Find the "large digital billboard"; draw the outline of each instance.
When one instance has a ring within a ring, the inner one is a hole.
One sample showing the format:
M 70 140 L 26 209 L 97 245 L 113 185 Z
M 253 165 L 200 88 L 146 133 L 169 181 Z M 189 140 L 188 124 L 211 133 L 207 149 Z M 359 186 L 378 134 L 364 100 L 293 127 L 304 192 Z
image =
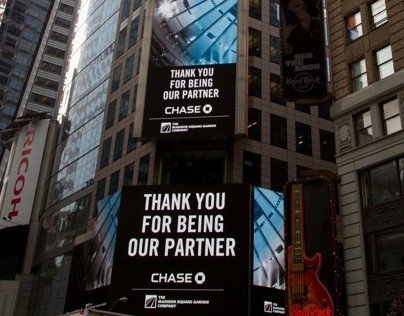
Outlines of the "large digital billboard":
M 249 315 L 251 244 L 250 234 L 251 220 L 251 186 L 242 184 L 228 184 L 224 185 L 207 185 L 145 186 L 123 187 L 122 198 L 110 294 L 114 297 L 128 297 L 128 302 L 119 310 L 133 314 L 162 315 L 214 315 Z
M 180 1 L 156 0 L 153 10 L 153 20 L 145 102 L 144 106 L 142 136 L 147 137 L 173 138 L 178 137 L 206 137 L 219 136 L 224 137 L 234 135 L 235 129 L 237 40 L 237 0 L 224 0 L 220 1 L 202 0 L 186 0 Z
M 324 9 L 322 6 L 323 0 L 281 0 L 281 33 L 282 71 L 283 93 L 284 97 L 289 100 L 301 103 L 310 103 L 323 102 L 329 98 L 328 87 L 328 81 L 326 61 L 326 41 L 325 32 Z

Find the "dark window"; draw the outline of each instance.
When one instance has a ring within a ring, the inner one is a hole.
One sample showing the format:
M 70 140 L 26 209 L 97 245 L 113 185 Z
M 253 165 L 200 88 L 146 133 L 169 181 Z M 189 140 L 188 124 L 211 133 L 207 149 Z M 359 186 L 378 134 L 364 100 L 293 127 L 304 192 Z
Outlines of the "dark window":
M 136 17 L 136 18 L 131 21 L 129 39 L 128 43 L 128 47 L 129 47 L 136 43 L 137 39 L 138 30 L 139 24 L 139 16 Z
M 137 180 L 138 185 L 146 185 L 148 182 L 149 169 L 150 159 L 150 154 L 144 155 L 146 156 L 141 157 L 139 167 L 138 179 Z
M 128 91 L 121 95 L 119 111 L 119 120 L 120 120 L 127 116 L 129 102 L 130 92 L 128 89 Z
M 225 172 L 224 168 L 225 156 L 224 152 L 218 151 L 185 151 L 183 152 L 174 152 L 166 153 L 163 161 L 162 184 L 191 184 L 195 183 L 199 184 L 203 183 L 205 184 L 224 183 L 224 176 Z
M 130 9 L 131 0 L 123 0 L 122 9 L 121 21 L 126 20 L 124 19 L 128 18 Z
M 133 8 L 134 11 L 140 7 L 141 5 L 141 0 L 134 0 L 134 10 Z
M 108 194 L 111 195 L 116 192 L 118 191 L 119 179 L 120 174 L 119 170 L 111 174 L 109 187 L 109 191 Z
M 107 138 L 109 139 L 104 140 L 102 148 L 102 153 L 101 155 L 100 168 L 102 168 L 109 164 L 109 158 L 111 147 L 111 138 Z
M 362 203 L 365 208 L 377 205 L 381 205 L 386 202 L 400 198 L 403 194 L 404 190 L 404 158 L 400 158 L 371 168 L 361 172 Z
M 71 25 L 71 22 L 68 20 L 64 19 L 60 17 L 56 17 L 54 24 L 65 28 L 69 29 Z
M 62 68 L 61 66 L 50 63 L 51 62 L 42 61 L 40 65 L 40 69 L 45 71 L 57 74 L 61 74 L 62 70 Z
M 251 153 L 253 152 L 244 151 L 243 156 L 243 182 L 245 183 L 249 183 L 252 185 L 256 186 L 260 186 L 261 184 L 261 157 L 259 154 Z
M 126 39 L 127 28 L 125 26 L 119 33 L 117 45 L 116 54 L 117 57 L 122 55 L 125 49 L 125 45 Z
M 56 100 L 52 98 L 42 95 L 35 93 L 31 93 L 30 100 L 31 102 L 43 105 L 50 107 L 54 107 L 55 105 Z
M 108 106 L 106 122 L 106 126 L 105 129 L 107 129 L 114 125 L 116 108 L 117 102 L 116 100 L 113 100 Z
M 302 123 L 296 122 L 296 152 L 301 153 L 307 155 L 312 155 L 312 145 L 311 128 L 310 126 Z
M 40 87 L 54 91 L 57 91 L 59 86 L 59 83 L 55 81 L 48 79 L 42 78 L 44 77 L 37 76 L 35 80 L 35 85 L 36 85 Z
M 123 147 L 124 143 L 125 129 L 122 129 L 116 134 L 114 150 L 113 159 L 114 161 L 122 157 Z
M 249 92 L 249 96 L 252 96 L 261 97 L 261 70 L 257 68 L 253 67 L 249 67 L 249 83 L 248 88 Z
M 270 36 L 270 61 L 274 63 L 279 64 L 280 62 L 280 42 L 278 37 L 271 35 Z
M 319 129 L 320 141 L 320 153 L 321 159 L 332 162 L 335 162 L 335 141 L 334 134 L 330 132 Z
M 253 139 L 259 141 L 261 141 L 261 111 L 253 108 L 249 108 L 248 111 L 248 138 Z
M 55 57 L 59 59 L 63 59 L 65 55 L 65 51 L 60 49 L 58 49 L 48 45 L 48 46 L 45 47 L 45 51 L 44 51 L 46 55 L 49 55 Z
M 116 66 L 113 72 L 111 88 L 111 92 L 112 92 L 118 89 L 120 84 L 120 80 L 122 65 L 120 64 L 117 66 Z
M 280 25 L 280 0 L 270 0 L 270 24 L 274 26 L 279 27 Z
M 295 103 L 295 109 L 301 112 L 307 113 L 310 114 L 311 112 L 311 105 L 305 104 L 303 104 Z
M 95 205 L 96 205 L 94 210 L 93 217 L 95 217 L 99 214 L 98 213 L 97 203 L 104 198 L 106 185 L 106 178 L 103 178 L 97 182 L 97 185 L 95 197 Z
M 282 105 L 286 105 L 286 103 L 283 97 L 283 93 L 281 81 L 280 76 L 272 73 L 270 75 L 270 95 L 271 101 L 275 102 Z
M 258 20 L 262 19 L 261 18 L 261 0 L 249 0 L 249 16 Z
M 74 11 L 74 8 L 70 6 L 63 3 L 61 3 L 59 9 L 62 12 L 66 13 L 70 15 L 72 15 Z
M 130 165 L 125 166 L 124 172 L 123 185 L 132 185 L 134 173 L 134 163 L 128 164 Z
M 270 133 L 271 131 L 271 145 L 287 149 L 287 122 L 286 118 L 271 114 Z
M 331 120 L 330 113 L 330 104 L 328 103 L 326 104 L 317 106 L 318 108 L 318 115 L 319 117 L 327 120 Z
M 129 127 L 129 131 L 127 147 L 127 154 L 135 149 L 136 149 L 137 142 L 135 137 L 133 136 L 134 132 L 134 123 L 131 123 Z
M 58 32 L 52 31 L 50 34 L 50 38 L 56 41 L 66 44 L 68 41 L 68 36 L 64 34 L 62 34 Z
M 279 192 L 283 192 L 284 187 L 288 180 L 288 164 L 286 161 L 282 161 L 277 159 L 271 158 L 271 189 Z
M 261 57 L 261 32 L 255 29 L 250 27 L 249 30 L 249 56 L 252 56 Z
M 136 56 L 132 55 L 131 56 L 127 58 L 125 63 L 124 78 L 124 82 L 125 82 L 131 79 L 133 74 L 134 58 Z

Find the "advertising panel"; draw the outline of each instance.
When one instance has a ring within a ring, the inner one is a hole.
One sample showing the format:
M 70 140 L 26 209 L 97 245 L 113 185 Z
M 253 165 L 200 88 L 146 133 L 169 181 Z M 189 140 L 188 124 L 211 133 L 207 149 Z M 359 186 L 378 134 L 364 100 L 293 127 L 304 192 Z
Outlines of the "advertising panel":
M 343 260 L 342 240 L 338 239 L 336 203 L 336 195 L 333 183 L 322 177 L 312 177 L 287 184 L 285 191 L 285 216 L 286 220 L 285 235 L 287 271 L 286 276 L 287 314 L 291 316 L 308 315 L 342 316 L 346 314 L 345 291 L 345 274 Z
M 281 39 L 283 93 L 285 98 L 289 100 L 301 103 L 323 102 L 328 99 L 328 85 L 326 61 L 326 53 L 325 30 L 323 14 L 322 0 L 281 0 Z
M 228 136 L 234 134 L 237 48 L 237 0 L 209 1 L 186 0 L 180 1 L 156 0 L 153 12 L 152 34 L 143 120 L 142 136 L 167 138 L 180 137 L 210 137 L 214 135 Z
M 8 168 L 9 172 L 6 178 L 2 193 L 3 197 L 2 201 L 1 218 L 6 220 L 2 222 L 0 228 L 29 224 L 38 180 L 49 126 L 49 120 L 40 120 L 29 124 L 21 129 L 13 149 L 14 154 L 11 161 L 11 166 Z
M 258 316 L 281 315 L 285 315 L 285 265 L 284 242 L 284 202 L 283 193 L 277 192 L 262 188 L 254 187 L 253 246 L 253 284 L 251 293 L 251 306 L 252 310 L 251 315 Z
M 249 315 L 249 290 L 251 282 L 250 265 L 252 253 L 250 236 L 251 190 L 250 185 L 238 184 L 210 185 L 147 186 L 123 187 L 122 199 L 110 294 L 114 297 L 128 297 L 127 303 L 119 307 L 121 312 L 152 315 L 217 315 Z

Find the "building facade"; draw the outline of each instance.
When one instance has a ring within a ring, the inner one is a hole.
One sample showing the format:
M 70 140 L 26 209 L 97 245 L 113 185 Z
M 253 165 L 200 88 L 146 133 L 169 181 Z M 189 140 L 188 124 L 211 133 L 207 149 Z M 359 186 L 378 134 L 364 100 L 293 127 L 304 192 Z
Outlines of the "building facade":
M 387 0 L 375 1 L 329 1 L 330 41 L 331 41 L 332 73 L 335 100 L 331 108 L 332 117 L 335 121 L 336 133 L 336 158 L 338 173 L 341 178 L 340 187 L 340 198 L 344 241 L 348 307 L 349 315 L 395 315 L 402 306 L 399 293 L 404 288 L 403 239 L 404 218 L 402 214 L 403 204 L 404 174 L 403 85 L 404 67 L 403 38 L 404 34 L 402 21 L 403 5 L 401 1 Z

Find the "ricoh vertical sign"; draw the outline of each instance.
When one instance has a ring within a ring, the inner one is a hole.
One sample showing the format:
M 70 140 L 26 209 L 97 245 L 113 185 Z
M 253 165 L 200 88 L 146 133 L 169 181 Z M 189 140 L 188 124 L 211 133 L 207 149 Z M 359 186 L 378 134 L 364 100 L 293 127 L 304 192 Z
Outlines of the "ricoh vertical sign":
M 16 142 L 13 148 L 14 153 L 10 162 L 9 172 L 7 176 L 3 189 L 2 196 L 1 218 L 9 219 L 1 224 L 5 226 L 25 225 L 29 223 L 35 196 L 37 182 L 38 182 L 40 170 L 49 124 L 49 120 L 41 120 L 37 122 L 29 124 L 21 129 Z
M 191 315 L 196 316 L 249 315 L 249 300 L 251 249 L 250 239 L 251 189 L 249 185 L 239 184 L 203 186 L 140 186 L 123 188 L 111 287 L 111 295 L 115 297 L 128 296 L 128 302 L 119 310 L 139 315 Z
M 153 9 L 153 20 L 151 42 L 143 120 L 142 136 L 166 138 L 196 136 L 209 137 L 215 135 L 229 136 L 234 134 L 235 116 L 237 41 L 237 0 L 212 1 L 208 0 L 201 1 L 187 0 L 180 1 L 156 0 Z
M 328 84 L 326 64 L 326 50 L 325 33 L 324 10 L 322 6 L 322 0 L 281 0 L 281 39 L 283 93 L 285 98 L 289 100 L 301 103 L 314 103 L 317 101 L 324 101 L 328 99 Z

